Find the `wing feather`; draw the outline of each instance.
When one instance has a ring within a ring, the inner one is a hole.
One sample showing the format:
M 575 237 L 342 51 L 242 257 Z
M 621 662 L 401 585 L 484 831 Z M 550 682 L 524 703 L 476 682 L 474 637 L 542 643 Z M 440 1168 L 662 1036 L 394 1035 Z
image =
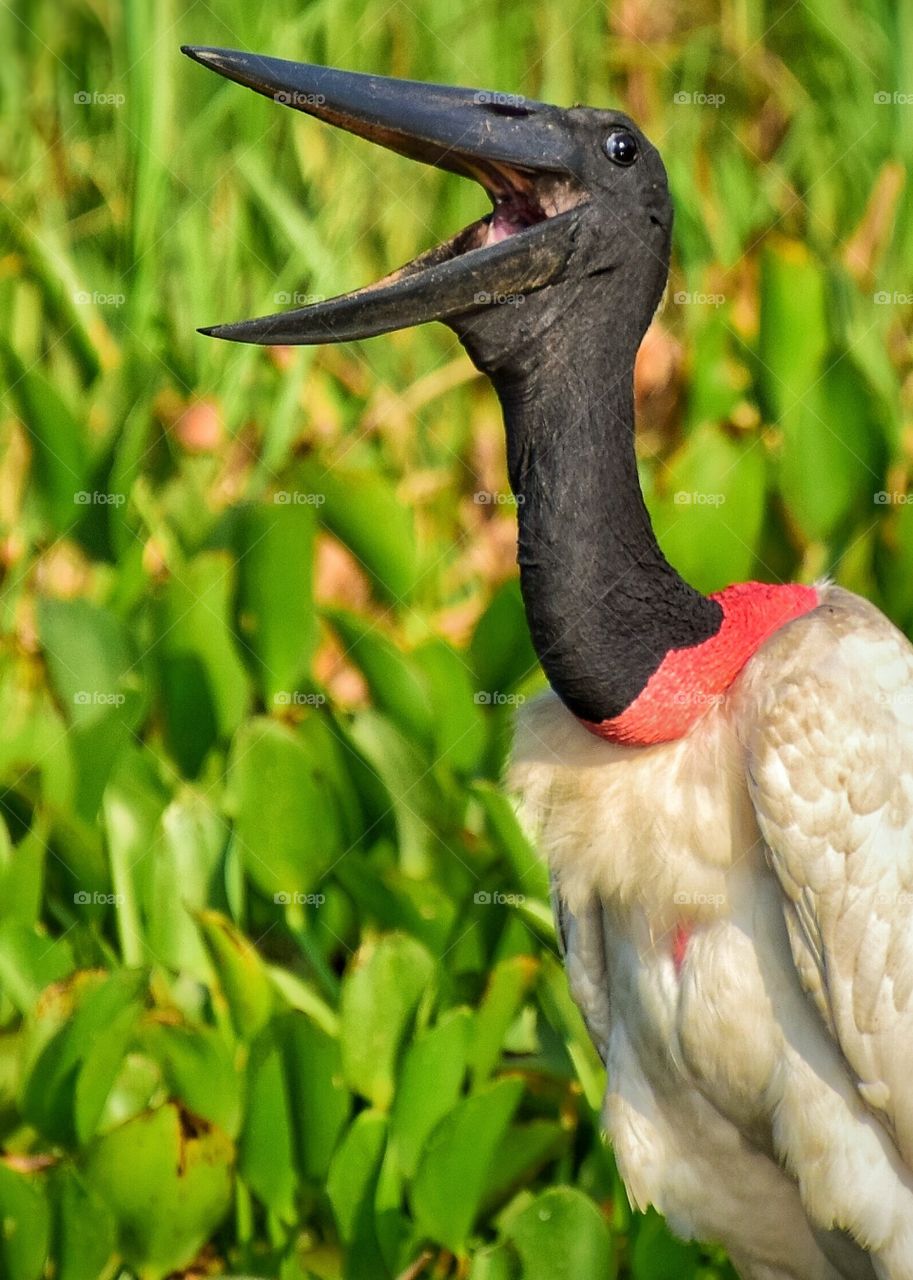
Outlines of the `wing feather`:
M 874 606 L 838 588 L 827 588 L 822 606 L 779 632 L 752 661 L 736 695 L 735 709 L 744 730 L 748 784 L 772 867 L 781 884 L 794 961 L 804 987 L 856 1077 L 861 1096 L 891 1132 L 905 1161 L 913 1167 L 913 668 L 913 648 Z

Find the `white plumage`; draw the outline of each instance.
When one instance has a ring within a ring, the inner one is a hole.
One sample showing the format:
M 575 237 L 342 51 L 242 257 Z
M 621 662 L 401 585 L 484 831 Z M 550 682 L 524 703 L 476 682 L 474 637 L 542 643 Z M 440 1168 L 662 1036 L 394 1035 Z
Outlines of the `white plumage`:
M 523 818 L 552 867 L 570 985 L 608 1069 L 604 1120 L 633 1203 L 654 1206 L 686 1237 L 722 1241 L 745 1280 L 913 1280 L 913 647 L 872 605 L 839 588 L 824 586 L 820 607 L 783 627 L 754 655 L 730 690 L 682 739 L 653 747 L 620 747 L 593 736 L 549 693 L 522 710 L 510 782 L 521 798 Z

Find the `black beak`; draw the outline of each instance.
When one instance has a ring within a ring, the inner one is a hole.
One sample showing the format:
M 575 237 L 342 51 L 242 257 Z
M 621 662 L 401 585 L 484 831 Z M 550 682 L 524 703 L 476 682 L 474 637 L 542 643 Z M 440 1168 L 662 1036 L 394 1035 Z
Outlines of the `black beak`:
M 586 193 L 574 175 L 580 171 L 576 139 L 562 123 L 560 109 L 515 96 L 373 76 L 227 50 L 185 46 L 183 52 L 203 65 L 280 102 L 412 158 L 476 179 L 485 187 L 493 202 L 493 213 L 375 283 L 341 296 L 281 314 L 200 330 L 207 335 L 247 342 L 282 345 L 330 343 L 366 337 L 425 322 L 466 315 L 537 290 L 560 276 L 573 247 L 573 225 Z

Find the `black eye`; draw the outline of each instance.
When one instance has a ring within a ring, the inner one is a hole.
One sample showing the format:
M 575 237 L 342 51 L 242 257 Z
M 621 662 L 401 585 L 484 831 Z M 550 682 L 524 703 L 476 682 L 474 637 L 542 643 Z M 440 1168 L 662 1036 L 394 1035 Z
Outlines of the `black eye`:
M 612 162 L 623 167 L 628 167 L 634 163 L 638 155 L 638 146 L 636 138 L 628 131 L 621 128 L 612 132 L 605 141 L 604 147 L 607 155 Z

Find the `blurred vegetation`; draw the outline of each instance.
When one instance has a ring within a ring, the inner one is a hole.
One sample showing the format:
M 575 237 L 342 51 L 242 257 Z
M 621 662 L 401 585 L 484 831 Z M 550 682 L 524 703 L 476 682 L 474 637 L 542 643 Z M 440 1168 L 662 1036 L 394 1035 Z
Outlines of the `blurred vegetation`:
M 643 481 L 667 554 L 705 590 L 742 578 L 836 577 L 913 626 L 911 373 L 913 9 L 887 0 L 688 3 L 478 0 L 273 0 L 272 4 L 40 0 L 0 10 L 0 290 L 4 395 L 0 417 L 0 1275 L 16 1280 L 215 1274 L 359 1279 L 590 1280 L 732 1276 L 721 1255 L 673 1241 L 657 1217 L 632 1214 L 597 1129 L 602 1073 L 563 982 L 541 870 L 498 787 L 516 703 L 540 687 L 514 580 L 514 532 L 496 400 L 441 325 L 344 348 L 292 351 L 233 347 L 199 338 L 195 326 L 268 312 L 372 279 L 480 214 L 486 201 L 472 184 L 413 165 L 222 82 L 179 56 L 181 42 L 227 45 L 359 69 L 629 109 L 664 152 L 677 209 L 674 278 L 637 368 Z

